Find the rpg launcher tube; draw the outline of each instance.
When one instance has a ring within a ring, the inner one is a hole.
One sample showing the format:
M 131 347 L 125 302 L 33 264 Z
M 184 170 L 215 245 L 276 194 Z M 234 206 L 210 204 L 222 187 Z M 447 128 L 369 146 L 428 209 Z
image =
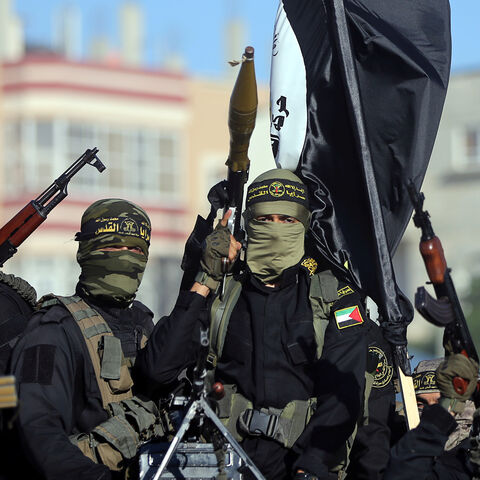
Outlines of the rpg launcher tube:
M 248 150 L 250 139 L 255 126 L 258 102 L 256 81 L 254 65 L 254 48 L 248 45 L 245 49 L 242 59 L 241 67 L 231 95 L 229 107 L 228 122 L 230 137 L 230 146 L 228 159 L 226 164 L 232 172 L 237 172 L 241 171 L 248 172 L 249 167 Z

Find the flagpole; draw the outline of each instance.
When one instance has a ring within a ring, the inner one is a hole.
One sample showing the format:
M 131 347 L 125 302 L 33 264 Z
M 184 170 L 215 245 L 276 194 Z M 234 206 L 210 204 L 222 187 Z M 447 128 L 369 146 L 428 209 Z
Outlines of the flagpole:
M 353 129 L 357 151 L 361 160 L 369 203 L 371 207 L 371 220 L 376 234 L 378 258 L 377 259 L 379 270 L 383 275 L 385 297 L 381 298 L 380 311 L 384 313 L 391 324 L 398 323 L 400 327 L 403 315 L 400 306 L 399 294 L 397 290 L 394 273 L 386 236 L 385 229 L 373 167 L 372 159 L 366 131 L 358 81 L 354 62 L 343 0 L 331 0 L 333 16 L 332 26 L 335 39 L 335 43 L 339 53 L 338 57 L 340 70 L 345 84 L 346 98 Z M 394 357 L 403 399 L 408 428 L 412 429 L 420 423 L 411 374 L 410 358 L 408 354 L 407 345 L 394 344 Z M 395 299 L 392 303 L 391 299 Z

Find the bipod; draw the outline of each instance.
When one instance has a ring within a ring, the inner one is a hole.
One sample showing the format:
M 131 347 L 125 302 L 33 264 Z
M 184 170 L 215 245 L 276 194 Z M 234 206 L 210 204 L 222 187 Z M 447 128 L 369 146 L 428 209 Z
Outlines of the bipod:
M 237 454 L 244 464 L 258 480 L 265 480 L 265 478 L 237 441 L 222 423 L 210 406 L 206 398 L 207 394 L 205 386 L 206 368 L 206 360 L 208 352 L 209 344 L 208 328 L 201 328 L 200 333 L 200 339 L 201 351 L 194 371 L 193 396 L 188 405 L 187 412 L 161 463 L 152 480 L 158 480 L 161 476 L 177 449 L 181 441 L 188 430 L 193 420 L 198 419 L 200 425 L 203 424 L 205 417 L 209 419 Z

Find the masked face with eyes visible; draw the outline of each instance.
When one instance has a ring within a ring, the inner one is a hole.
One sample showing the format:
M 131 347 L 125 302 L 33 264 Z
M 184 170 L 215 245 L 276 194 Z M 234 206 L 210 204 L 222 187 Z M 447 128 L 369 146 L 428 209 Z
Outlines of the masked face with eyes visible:
M 285 169 L 273 169 L 257 177 L 247 190 L 246 207 L 244 216 L 248 238 L 246 256 L 246 262 L 252 274 L 264 283 L 269 283 L 278 279 L 284 270 L 300 262 L 304 254 L 304 238 L 309 225 L 311 215 L 308 209 L 308 200 L 306 188 L 299 178 L 290 171 Z
M 76 234 L 75 240 L 79 241 L 77 260 L 81 268 L 81 273 L 77 287 L 82 293 L 96 301 L 119 307 L 128 307 L 133 300 L 141 282 L 148 258 L 148 253 L 151 231 L 150 219 L 144 210 L 138 206 L 128 201 L 120 199 L 104 199 L 96 202 L 87 209 L 82 217 L 81 224 L 81 231 Z

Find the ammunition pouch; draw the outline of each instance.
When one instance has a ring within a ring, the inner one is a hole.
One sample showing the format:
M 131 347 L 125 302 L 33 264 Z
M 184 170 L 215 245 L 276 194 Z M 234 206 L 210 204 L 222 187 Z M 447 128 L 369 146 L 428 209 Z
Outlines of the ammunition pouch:
M 124 400 L 132 397 L 132 390 L 133 382 L 129 372 L 127 361 L 123 355 L 120 339 L 114 336 L 110 328 L 101 315 L 78 296 L 65 297 L 50 295 L 45 295 L 39 302 L 42 308 L 48 307 L 59 304 L 63 305 L 70 313 L 80 329 L 86 344 L 102 399 L 102 405 L 107 410 L 110 403 Z
M 235 385 L 224 385 L 225 395 L 218 403 L 218 415 L 222 422 L 239 442 L 246 436 L 262 436 L 273 439 L 287 448 L 291 448 L 302 433 L 314 413 L 316 406 L 316 399 L 312 398 L 304 401 L 300 400 L 291 401 L 282 409 L 271 408 L 253 409 L 252 403 L 237 391 Z
M 253 408 L 253 403 L 236 391 L 236 385 L 224 385 L 224 394 L 223 398 L 217 401 L 217 412 L 218 416 L 226 428 L 227 428 L 237 441 L 243 440 L 244 436 L 237 428 L 237 425 L 239 418 L 245 410 Z
M 135 397 L 116 403 L 109 404 L 108 411 L 112 416 L 96 427 L 88 434 L 84 433 L 70 436 L 70 440 L 89 458 L 95 462 L 104 464 L 114 471 L 119 471 L 131 460 L 136 456 L 140 443 L 158 437 L 162 437 L 166 432 L 164 413 L 159 411 L 154 402 L 150 401 L 143 401 Z

